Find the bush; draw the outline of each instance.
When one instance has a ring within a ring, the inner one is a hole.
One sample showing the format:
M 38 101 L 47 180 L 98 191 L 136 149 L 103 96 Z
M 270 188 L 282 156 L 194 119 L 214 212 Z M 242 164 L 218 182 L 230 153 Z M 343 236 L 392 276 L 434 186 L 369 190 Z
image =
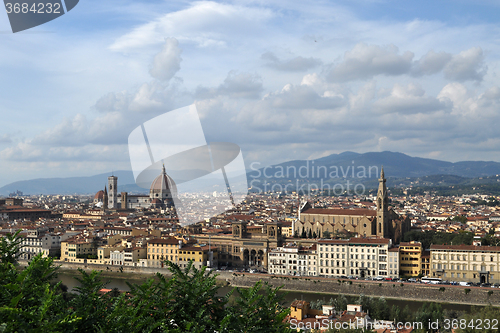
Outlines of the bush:
M 488 290 L 488 296 L 491 296 L 493 293 L 494 292 L 490 290 L 489 292 Z
M 440 292 L 444 292 L 445 290 L 445 288 L 444 287 L 440 287 L 439 290 Z
M 467 294 L 469 294 L 471 290 L 472 289 L 467 288 L 465 290 L 464 288 L 464 293 Z

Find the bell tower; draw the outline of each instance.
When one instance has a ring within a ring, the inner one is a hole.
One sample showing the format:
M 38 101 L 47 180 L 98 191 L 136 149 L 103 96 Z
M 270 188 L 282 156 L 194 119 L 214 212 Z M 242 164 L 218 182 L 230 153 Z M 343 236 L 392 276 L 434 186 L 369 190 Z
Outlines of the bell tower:
M 379 184 L 377 196 L 377 218 L 376 235 L 384 238 L 389 237 L 388 230 L 388 225 L 389 221 L 388 220 L 389 216 L 388 211 L 388 197 L 386 185 L 386 181 L 383 166 L 381 169 L 381 174 L 379 180 Z
M 108 185 L 109 189 L 108 200 L 109 200 L 108 204 L 108 208 L 111 209 L 116 209 L 117 207 L 117 177 L 113 176 L 109 176 L 111 177 L 108 177 Z

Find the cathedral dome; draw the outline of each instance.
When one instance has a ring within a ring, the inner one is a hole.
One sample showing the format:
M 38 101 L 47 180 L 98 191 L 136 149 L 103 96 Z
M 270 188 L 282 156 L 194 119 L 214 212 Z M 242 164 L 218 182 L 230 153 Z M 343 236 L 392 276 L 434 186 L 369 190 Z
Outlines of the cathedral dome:
M 95 194 L 94 199 L 96 201 L 103 201 L 104 197 L 104 192 L 105 191 L 101 190 L 99 191 Z
M 166 174 L 165 167 L 163 166 L 161 174 L 153 180 L 150 189 L 150 194 L 151 198 L 159 198 L 163 199 L 167 198 L 171 198 L 177 194 L 177 189 L 175 183 L 171 177 Z

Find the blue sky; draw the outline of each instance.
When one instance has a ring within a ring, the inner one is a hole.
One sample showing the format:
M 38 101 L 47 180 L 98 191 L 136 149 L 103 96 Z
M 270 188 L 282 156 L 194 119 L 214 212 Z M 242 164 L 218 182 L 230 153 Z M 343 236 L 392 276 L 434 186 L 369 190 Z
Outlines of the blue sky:
M 0 107 L 2 118 L 0 137 L 0 186 L 23 179 L 88 175 L 130 168 L 127 144 L 128 134 L 141 123 L 170 110 L 195 103 L 201 115 L 207 141 L 228 141 L 241 145 L 247 164 L 257 161 L 264 165 L 295 159 L 316 158 L 349 150 L 359 152 L 391 150 L 417 156 L 453 161 L 468 160 L 500 160 L 500 135 L 496 124 L 500 123 L 500 95 L 499 68 L 500 48 L 499 3 L 495 1 L 385 1 L 381 0 L 321 1 L 164 1 L 82 0 L 71 12 L 47 24 L 16 34 L 11 33 L 6 12 L 0 12 Z

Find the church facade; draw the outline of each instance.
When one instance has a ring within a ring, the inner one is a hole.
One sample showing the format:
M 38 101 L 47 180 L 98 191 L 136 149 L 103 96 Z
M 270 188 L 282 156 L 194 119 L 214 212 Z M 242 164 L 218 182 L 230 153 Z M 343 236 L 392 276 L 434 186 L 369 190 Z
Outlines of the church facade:
M 294 224 L 294 233 L 300 235 L 304 232 L 309 233 L 310 230 L 321 238 L 326 231 L 335 237 L 341 237 L 349 233 L 359 237 L 375 237 L 392 239 L 393 243 L 396 244 L 400 242 L 404 234 L 410 230 L 411 226 L 410 218 L 406 216 L 400 216 L 389 207 L 385 175 L 382 167 L 377 196 L 377 210 L 363 209 L 320 209 L 312 208 L 308 205 L 302 208 L 300 215 L 300 219 Z

